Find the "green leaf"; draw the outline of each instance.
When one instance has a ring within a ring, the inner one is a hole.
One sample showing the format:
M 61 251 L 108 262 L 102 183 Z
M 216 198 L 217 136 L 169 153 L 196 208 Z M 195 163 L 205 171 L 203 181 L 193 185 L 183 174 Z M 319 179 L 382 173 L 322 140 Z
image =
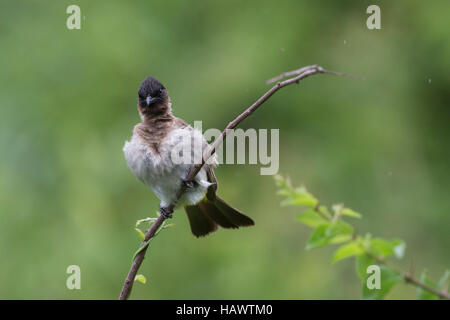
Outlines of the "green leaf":
M 283 206 L 301 206 L 314 207 L 318 202 L 318 200 L 316 199 L 310 194 L 306 192 L 301 193 L 295 192 L 295 193 L 291 195 L 287 198 L 282 201 L 281 204 Z
M 381 238 L 374 238 L 370 240 L 370 250 L 374 255 L 384 257 L 391 255 L 395 254 L 394 253 L 393 247 L 390 241 L 385 240 Z
M 386 296 L 395 285 L 403 280 L 403 276 L 398 272 L 387 267 L 383 265 L 380 265 L 380 289 L 370 289 L 367 285 L 367 281 L 373 273 L 367 273 L 369 266 L 374 265 L 379 265 L 374 259 L 366 254 L 361 254 L 356 257 L 356 270 L 361 282 L 362 291 L 362 295 L 363 299 L 376 299 L 374 300 L 382 299 Z
M 329 243 L 332 244 L 340 244 L 352 240 L 353 236 L 353 234 L 339 234 L 341 235 L 337 235 L 331 239 Z
M 151 237 L 148 241 L 143 241 L 143 242 L 139 248 L 137 249 L 132 258 L 132 261 L 134 261 L 137 255 L 143 250 L 147 247 L 148 247 L 149 244 L 152 239 Z
M 356 212 L 351 209 L 347 208 L 344 208 L 341 210 L 341 214 L 347 216 L 360 219 L 361 218 L 361 214 L 360 214 Z
M 135 276 L 135 281 L 138 281 L 144 284 L 146 283 L 146 277 L 144 275 L 140 274 L 139 274 Z
M 363 254 L 364 250 L 361 245 L 362 244 L 357 241 L 353 241 L 349 243 L 344 245 L 343 245 L 337 249 L 332 260 L 332 263 L 335 263 L 343 259 L 357 255 Z
M 370 240 L 370 251 L 377 256 L 384 258 L 391 255 L 395 255 L 399 260 L 403 257 L 406 245 L 405 245 L 404 241 L 397 239 L 390 241 L 380 238 L 374 238 Z
M 395 285 L 403 281 L 403 276 L 398 272 L 383 265 L 380 266 L 380 289 L 372 288 L 374 289 L 369 289 L 367 282 L 369 278 L 373 273 L 366 274 L 364 279 L 362 282 L 362 291 L 363 299 L 374 300 L 380 300 L 384 298 L 392 289 Z
M 420 287 L 418 287 L 416 292 L 417 298 L 417 299 L 422 300 L 434 300 L 438 299 L 438 296 L 428 291 L 423 289 Z M 424 270 L 421 274 L 420 278 L 420 282 L 421 282 L 431 287 L 436 288 L 436 284 L 429 278 L 428 279 L 427 270 Z
M 297 188 L 293 188 L 290 182 L 286 177 L 286 179 L 279 175 L 275 175 L 274 177 L 276 184 L 278 188 L 277 194 L 286 197 L 282 202 L 281 200 L 281 206 L 302 206 L 313 207 L 318 204 L 318 200 L 310 193 L 309 193 L 304 186 Z
M 325 235 L 326 231 L 330 226 L 331 223 L 325 223 L 323 224 L 318 226 L 312 233 L 308 241 L 307 240 L 306 248 L 307 250 L 321 246 L 327 244 L 329 241 L 328 237 Z
M 138 227 L 141 223 L 145 222 L 149 222 L 150 226 L 157 218 L 147 217 L 148 218 L 141 219 L 136 221 L 136 225 L 134 226 Z
M 350 225 L 342 221 L 337 221 L 335 222 L 328 222 L 320 225 L 314 230 L 309 239 L 306 246 L 307 250 L 318 247 L 322 246 L 331 242 L 336 239 L 342 240 L 336 242 L 341 243 L 343 238 L 349 239 L 353 233 L 353 227 Z
M 317 227 L 322 224 L 326 223 L 327 221 L 316 212 L 313 209 L 309 209 L 301 213 L 297 218 L 299 221 L 311 227 Z
M 349 224 L 343 221 L 336 221 L 338 222 L 331 223 L 331 225 L 326 232 L 326 236 L 333 238 L 337 236 L 350 235 L 354 234 L 353 233 L 353 227 Z
M 312 194 L 307 191 L 305 187 L 302 187 L 295 189 L 295 193 L 293 195 L 293 203 L 296 205 L 302 205 L 310 207 L 314 207 L 318 202 L 318 201 Z
M 366 275 L 366 271 L 368 266 L 375 264 L 375 262 L 373 258 L 366 254 L 362 254 L 364 255 L 358 255 L 356 258 L 356 271 L 361 281 L 363 281 L 365 279 Z
M 332 216 L 327 207 L 325 206 L 321 206 L 320 205 L 319 210 L 323 215 L 329 219 L 333 218 L 332 217 Z
M 146 240 L 145 239 L 145 236 L 143 232 L 138 228 L 135 228 L 135 229 L 139 236 L 142 241 Z

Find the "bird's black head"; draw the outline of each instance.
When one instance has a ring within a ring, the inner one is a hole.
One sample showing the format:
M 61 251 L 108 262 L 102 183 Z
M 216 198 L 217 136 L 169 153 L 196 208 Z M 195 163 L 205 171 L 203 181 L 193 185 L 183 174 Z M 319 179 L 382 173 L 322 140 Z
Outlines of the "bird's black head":
M 142 83 L 138 91 L 138 100 L 139 110 L 144 114 L 153 115 L 167 112 L 169 109 L 169 100 L 168 93 L 165 87 L 156 79 L 150 76 L 149 75 Z

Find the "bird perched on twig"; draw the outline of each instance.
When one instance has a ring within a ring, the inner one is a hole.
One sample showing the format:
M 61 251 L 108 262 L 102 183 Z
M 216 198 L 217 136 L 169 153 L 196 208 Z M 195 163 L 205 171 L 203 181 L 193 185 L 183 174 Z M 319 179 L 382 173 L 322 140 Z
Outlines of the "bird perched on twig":
M 203 151 L 208 145 L 201 132 L 195 130 L 186 122 L 172 114 L 170 100 L 167 89 L 156 79 L 148 76 L 141 85 L 138 91 L 138 110 L 142 121 L 135 126 L 130 141 L 126 141 L 123 149 L 127 164 L 133 173 L 137 177 L 153 191 L 160 200 L 160 211 L 167 219 L 173 215 L 168 206 L 177 200 L 177 193 L 183 183 L 188 188 L 176 205 L 184 205 L 190 224 L 192 233 L 197 237 L 204 236 L 217 230 L 218 225 L 224 228 L 235 228 L 254 225 L 253 220 L 228 204 L 216 195 L 218 185 L 213 169 L 217 162 L 214 155 L 209 160 L 200 170 L 193 181 L 189 183 L 185 180 L 188 173 L 194 164 L 195 159 L 202 155 Z

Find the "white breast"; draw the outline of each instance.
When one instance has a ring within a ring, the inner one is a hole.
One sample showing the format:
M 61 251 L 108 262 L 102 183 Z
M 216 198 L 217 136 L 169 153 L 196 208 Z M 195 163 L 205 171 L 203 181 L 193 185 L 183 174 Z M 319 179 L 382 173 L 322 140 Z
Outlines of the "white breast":
M 206 143 L 201 133 L 188 127 L 172 130 L 161 144 L 157 153 L 152 151 L 142 140 L 142 138 L 135 134 L 131 137 L 130 141 L 126 141 L 123 149 L 128 166 L 134 174 L 149 187 L 150 187 L 161 201 L 161 206 L 166 206 L 176 200 L 176 194 L 183 180 L 186 176 L 192 166 L 190 163 L 180 163 L 180 159 L 175 156 L 180 155 L 178 151 L 191 149 L 191 154 L 193 151 L 193 146 L 201 146 Z M 207 180 L 206 170 L 203 167 L 195 179 L 197 185 L 194 189 L 188 190 L 178 204 L 182 204 L 186 203 L 193 204 L 197 203 L 204 198 L 207 189 L 210 184 Z M 201 149 L 198 150 L 201 155 Z M 189 141 L 189 145 L 185 144 Z

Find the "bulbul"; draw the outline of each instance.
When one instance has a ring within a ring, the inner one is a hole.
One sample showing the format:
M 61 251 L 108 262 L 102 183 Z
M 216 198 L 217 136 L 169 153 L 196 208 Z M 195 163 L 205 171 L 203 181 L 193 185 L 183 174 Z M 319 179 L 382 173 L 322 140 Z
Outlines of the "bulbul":
M 186 184 L 187 190 L 177 205 L 183 205 L 188 217 L 192 233 L 197 237 L 204 236 L 217 230 L 218 226 L 225 228 L 235 228 L 254 225 L 253 220 L 228 204 L 215 194 L 218 186 L 213 169 L 217 162 L 214 158 L 203 166 L 192 183 L 187 183 L 185 179 L 194 164 L 195 154 L 195 146 L 200 146 L 201 153 L 208 145 L 201 132 L 195 130 L 183 120 L 174 116 L 171 109 L 171 104 L 167 89 L 156 79 L 148 76 L 142 83 L 138 91 L 138 110 L 142 121 L 134 127 L 130 141 L 126 141 L 123 149 L 127 165 L 134 174 L 138 178 L 153 191 L 160 200 L 160 211 L 165 217 L 170 218 L 172 213 L 168 210 L 168 206 L 176 200 L 177 193 L 182 184 Z M 191 161 L 179 161 L 184 152 L 190 153 Z

